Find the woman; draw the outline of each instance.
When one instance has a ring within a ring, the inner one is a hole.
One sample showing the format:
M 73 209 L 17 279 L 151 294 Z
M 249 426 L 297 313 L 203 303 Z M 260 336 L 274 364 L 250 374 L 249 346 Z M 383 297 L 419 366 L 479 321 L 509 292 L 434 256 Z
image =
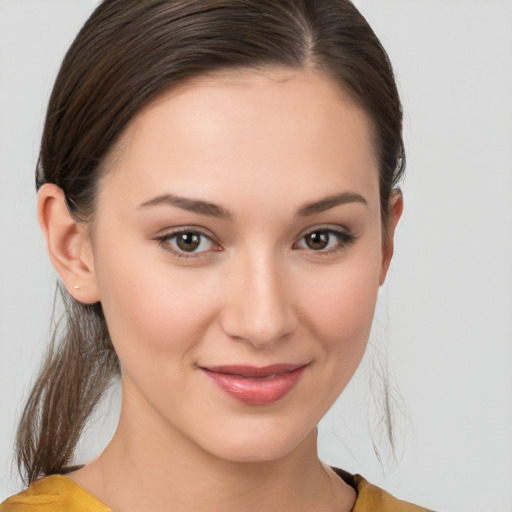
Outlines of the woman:
M 397 500 L 360 478 L 321 464 L 316 451 L 316 425 L 348 383 L 364 354 L 379 286 L 384 282 L 392 255 L 394 230 L 403 209 L 398 185 L 404 166 L 401 107 L 388 58 L 370 27 L 348 0 L 130 1 L 106 0 L 98 7 L 75 40 L 64 61 L 50 100 L 37 173 L 38 214 L 51 259 L 61 278 L 68 307 L 67 330 L 60 345 L 50 353 L 25 409 L 18 435 L 18 458 L 29 489 L 3 503 L 1 510 L 116 510 L 203 510 L 214 505 L 225 510 L 423 510 Z M 80 467 L 72 466 L 73 452 L 85 423 L 113 376 L 121 377 L 123 399 L 119 425 L 111 442 L 98 458 Z

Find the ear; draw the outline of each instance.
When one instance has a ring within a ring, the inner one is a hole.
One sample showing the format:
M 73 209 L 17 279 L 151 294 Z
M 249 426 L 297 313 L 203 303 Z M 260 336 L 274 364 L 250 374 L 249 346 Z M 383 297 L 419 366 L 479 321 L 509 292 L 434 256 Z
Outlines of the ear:
M 389 217 L 384 230 L 384 236 L 382 252 L 382 262 L 379 282 L 380 286 L 384 283 L 394 251 L 394 235 L 396 227 L 403 211 L 403 197 L 401 191 L 396 191 L 391 196 L 389 208 Z
M 48 253 L 53 264 L 70 294 L 78 301 L 87 304 L 93 304 L 100 300 L 94 269 L 93 253 L 89 236 L 85 224 L 76 221 L 69 211 L 62 189 L 53 184 L 44 184 L 40 189 L 38 195 L 38 219 L 46 241 Z

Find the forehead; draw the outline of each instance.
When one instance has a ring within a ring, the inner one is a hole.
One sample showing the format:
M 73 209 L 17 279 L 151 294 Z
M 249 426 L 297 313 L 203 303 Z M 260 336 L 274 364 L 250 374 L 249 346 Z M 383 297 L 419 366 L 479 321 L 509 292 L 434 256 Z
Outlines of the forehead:
M 311 195 L 324 193 L 328 188 L 358 188 L 373 192 L 378 184 L 377 166 L 372 145 L 371 124 L 367 116 L 338 85 L 322 74 L 310 70 L 266 69 L 216 73 L 183 83 L 162 94 L 136 116 L 125 131 L 105 182 L 123 191 L 126 198 L 155 195 L 166 192 L 190 194 L 191 187 L 197 195 L 222 196 L 224 191 L 243 196 L 258 196 L 268 204 L 272 199 L 271 188 L 290 195 L 290 184 L 303 195 L 297 201 L 310 199 Z

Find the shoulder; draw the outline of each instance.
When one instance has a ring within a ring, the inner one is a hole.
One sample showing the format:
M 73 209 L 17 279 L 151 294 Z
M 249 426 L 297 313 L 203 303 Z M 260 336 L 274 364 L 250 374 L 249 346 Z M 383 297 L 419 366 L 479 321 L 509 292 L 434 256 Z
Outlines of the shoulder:
M 373 485 L 367 481 L 360 475 L 352 475 L 338 468 L 332 468 L 342 479 L 356 490 L 357 494 L 357 498 L 352 512 L 433 512 L 418 506 L 398 499 L 378 487 Z
M 28 489 L 9 498 L 0 505 L 0 512 L 70 512 L 112 512 L 107 507 L 70 479 L 61 475 L 53 475 L 44 478 L 30 485 Z M 433 512 L 421 507 L 397 499 L 381 489 L 371 484 L 359 475 L 352 475 L 338 468 L 332 469 L 347 483 L 355 489 L 358 495 L 352 512 Z
M 31 484 L 28 489 L 9 498 L 0 505 L 0 512 L 68 512 L 72 510 L 74 512 L 112 512 L 107 507 L 102 504 L 86 491 L 80 487 L 70 479 L 61 475 L 51 475 Z

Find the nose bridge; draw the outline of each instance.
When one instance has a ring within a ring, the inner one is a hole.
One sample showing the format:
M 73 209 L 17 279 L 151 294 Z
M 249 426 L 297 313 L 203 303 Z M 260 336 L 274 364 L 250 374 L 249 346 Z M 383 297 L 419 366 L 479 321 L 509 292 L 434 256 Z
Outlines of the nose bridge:
M 243 338 L 255 346 L 262 347 L 277 341 L 287 334 L 291 333 L 296 327 L 296 321 L 291 301 L 290 284 L 286 277 L 286 272 L 277 254 L 269 249 L 256 251 L 247 250 L 238 260 L 231 277 L 233 284 L 227 306 L 224 312 L 224 331 L 232 337 Z

